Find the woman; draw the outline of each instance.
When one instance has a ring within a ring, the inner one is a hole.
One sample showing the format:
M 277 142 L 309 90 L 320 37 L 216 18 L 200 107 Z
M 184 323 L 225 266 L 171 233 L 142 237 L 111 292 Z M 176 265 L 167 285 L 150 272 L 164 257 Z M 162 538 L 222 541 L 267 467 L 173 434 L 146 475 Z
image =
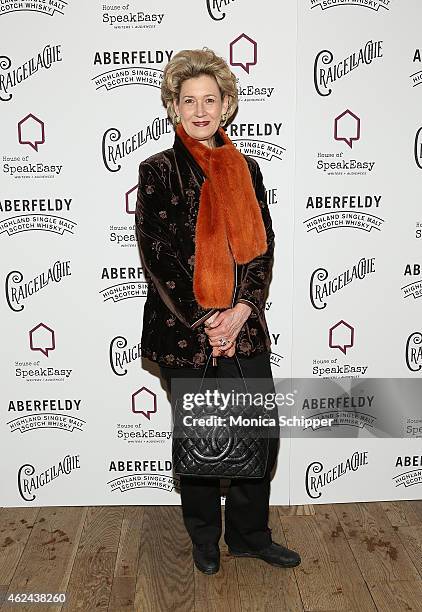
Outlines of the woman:
M 185 50 L 176 54 L 165 68 L 161 90 L 162 100 L 175 130 L 174 147 L 159 152 L 140 163 L 138 193 L 135 219 L 136 233 L 148 291 L 144 314 L 141 344 L 142 356 L 157 362 L 169 389 L 172 377 L 201 378 L 211 350 L 218 379 L 240 377 L 233 359 L 236 352 L 245 377 L 261 378 L 273 384 L 270 362 L 270 340 L 265 318 L 265 302 L 273 259 L 274 237 L 261 171 L 256 160 L 239 152 L 222 128 L 233 116 L 237 109 L 236 79 L 225 61 L 208 48 L 201 50 Z M 272 541 L 268 524 L 270 475 L 278 450 L 278 438 L 272 438 L 266 475 L 259 479 L 231 479 L 225 506 L 225 540 L 232 555 L 256 557 L 274 565 L 291 567 L 300 563 L 299 554 Z M 221 533 L 220 479 L 181 476 L 180 481 L 183 518 L 193 544 L 193 558 L 197 568 L 207 574 L 217 573 L 219 566 L 219 541 Z

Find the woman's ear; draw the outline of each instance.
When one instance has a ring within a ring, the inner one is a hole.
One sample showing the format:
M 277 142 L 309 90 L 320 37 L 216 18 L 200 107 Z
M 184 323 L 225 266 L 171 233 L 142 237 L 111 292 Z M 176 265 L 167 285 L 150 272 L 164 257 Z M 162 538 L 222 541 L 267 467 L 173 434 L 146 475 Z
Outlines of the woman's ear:
M 177 115 L 179 115 L 179 111 L 177 101 L 175 98 L 173 101 L 173 107 L 176 114 Z

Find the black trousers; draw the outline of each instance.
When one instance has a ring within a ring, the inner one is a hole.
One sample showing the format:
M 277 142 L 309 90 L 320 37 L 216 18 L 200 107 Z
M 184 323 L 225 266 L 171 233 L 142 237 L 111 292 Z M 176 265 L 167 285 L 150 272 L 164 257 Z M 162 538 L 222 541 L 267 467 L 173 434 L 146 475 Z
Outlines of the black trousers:
M 231 479 L 225 503 L 225 530 L 224 539 L 230 547 L 240 550 L 259 550 L 272 543 L 271 533 L 268 527 L 270 484 L 270 473 L 276 461 L 279 445 L 279 436 L 269 439 L 269 458 L 265 477 L 257 479 Z M 180 476 L 180 484 L 183 519 L 188 532 L 194 544 L 218 543 L 222 531 L 220 486 L 220 478 Z M 265 391 L 274 393 L 274 383 L 271 370 L 269 353 L 264 353 L 252 358 L 238 358 L 245 379 L 261 379 L 252 391 Z M 216 377 L 220 380 L 234 378 L 239 379 L 240 373 L 234 357 L 217 357 L 217 368 L 208 367 L 206 378 Z M 160 371 L 170 392 L 171 386 L 171 378 L 180 377 L 201 379 L 205 368 L 170 368 L 160 366 Z

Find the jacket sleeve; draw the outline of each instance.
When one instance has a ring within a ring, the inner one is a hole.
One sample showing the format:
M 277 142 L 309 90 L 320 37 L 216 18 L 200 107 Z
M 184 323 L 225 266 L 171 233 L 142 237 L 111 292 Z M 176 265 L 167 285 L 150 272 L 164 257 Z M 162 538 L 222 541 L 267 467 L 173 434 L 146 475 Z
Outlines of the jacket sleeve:
M 262 174 L 258 163 L 254 159 L 256 168 L 253 181 L 258 202 L 260 206 L 266 233 L 267 243 L 267 251 L 263 254 L 250 261 L 246 266 L 246 270 L 237 296 L 236 303 L 240 302 L 248 304 L 259 315 L 263 312 L 270 282 L 271 270 L 273 264 L 274 244 L 274 235 L 270 213 L 266 200 L 266 192 L 264 187 Z
M 146 276 L 150 278 L 162 300 L 171 312 L 186 326 L 191 329 L 195 329 L 216 311 L 216 309 L 204 309 L 196 302 L 193 292 L 193 277 L 188 267 L 183 265 L 178 256 L 178 251 L 165 221 L 170 193 L 151 164 L 142 161 L 139 166 L 139 173 L 136 208 L 135 213 L 135 230 L 141 261 Z

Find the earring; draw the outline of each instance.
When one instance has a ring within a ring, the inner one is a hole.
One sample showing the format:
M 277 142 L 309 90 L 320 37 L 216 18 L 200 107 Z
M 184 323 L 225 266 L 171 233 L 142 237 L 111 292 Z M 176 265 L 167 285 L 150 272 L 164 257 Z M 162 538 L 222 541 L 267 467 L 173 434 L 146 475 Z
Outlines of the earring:
M 227 119 L 227 113 L 224 113 L 221 117 L 220 122 L 220 124 L 222 127 L 225 123 Z
M 176 122 L 177 124 L 180 123 L 181 119 L 180 115 L 176 115 Z

